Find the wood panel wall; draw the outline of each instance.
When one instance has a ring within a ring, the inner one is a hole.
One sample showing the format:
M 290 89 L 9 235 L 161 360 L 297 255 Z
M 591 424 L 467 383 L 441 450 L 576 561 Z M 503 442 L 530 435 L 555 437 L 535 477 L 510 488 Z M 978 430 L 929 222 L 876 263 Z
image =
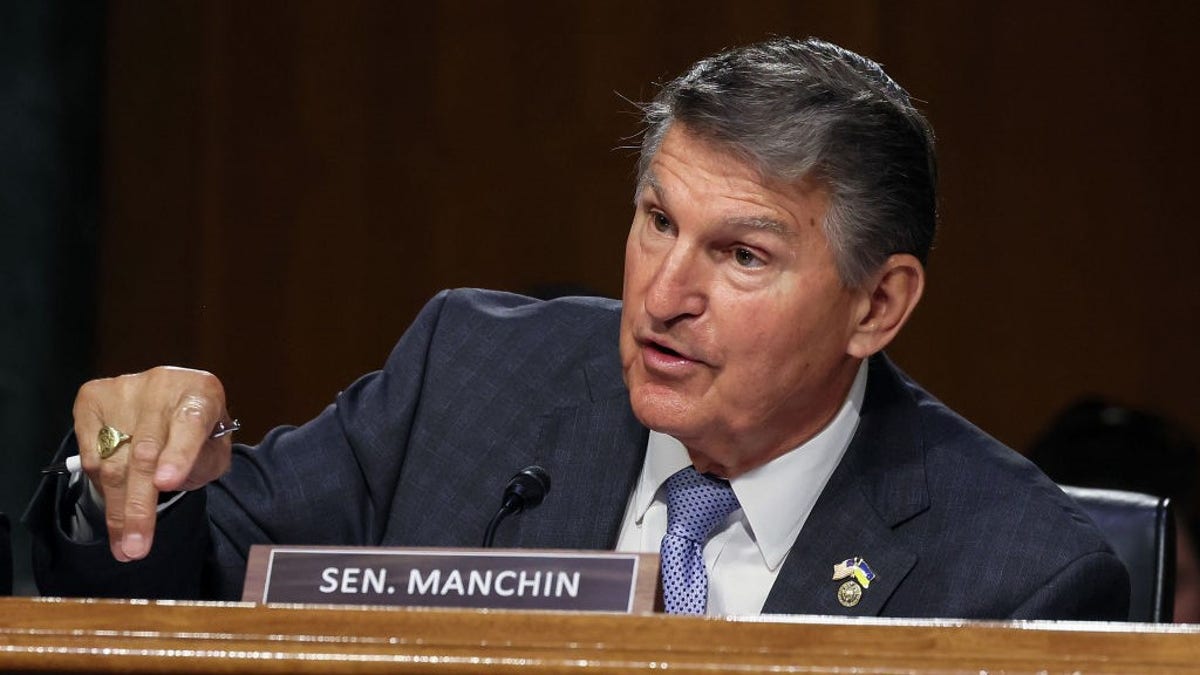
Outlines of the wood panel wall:
M 1189 349 L 1200 325 L 1200 235 L 1192 206 L 1196 150 L 1192 40 L 1200 13 L 1195 3 L 845 1 L 841 2 L 669 0 L 370 2 L 135 2 L 110 2 L 105 133 L 105 223 L 98 354 L 102 374 L 139 370 L 162 361 L 207 368 L 221 375 L 251 440 L 276 423 L 301 423 L 358 375 L 378 366 L 424 301 L 442 287 L 469 285 L 518 290 L 569 282 L 619 296 L 623 241 L 629 220 L 634 153 L 624 147 L 638 128 L 633 105 L 694 60 L 723 47 L 780 34 L 819 35 L 876 58 L 923 103 L 940 137 L 942 229 L 931 266 L 928 296 L 891 353 L 907 370 L 950 404 L 1012 446 L 1024 447 L 1054 412 L 1083 393 L 1100 393 L 1166 413 L 1200 430 L 1200 368 Z

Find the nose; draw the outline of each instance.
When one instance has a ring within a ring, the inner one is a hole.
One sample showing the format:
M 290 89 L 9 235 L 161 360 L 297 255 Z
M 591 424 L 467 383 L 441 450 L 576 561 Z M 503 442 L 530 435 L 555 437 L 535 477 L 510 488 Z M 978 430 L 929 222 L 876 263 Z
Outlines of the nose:
M 703 262 L 700 255 L 678 240 L 675 245 L 659 260 L 645 297 L 645 311 L 657 322 L 668 325 L 690 317 L 698 317 L 705 311 L 707 296 L 705 289 Z

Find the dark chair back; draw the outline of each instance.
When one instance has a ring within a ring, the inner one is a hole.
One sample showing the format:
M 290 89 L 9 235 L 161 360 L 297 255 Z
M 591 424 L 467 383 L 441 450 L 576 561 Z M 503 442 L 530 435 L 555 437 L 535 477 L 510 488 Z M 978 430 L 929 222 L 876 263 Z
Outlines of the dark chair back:
M 1106 537 L 1118 556 L 1128 569 L 1131 585 L 1129 621 L 1160 623 L 1173 621 L 1175 564 L 1175 527 L 1169 498 L 1117 490 L 1061 486 L 1085 511 Z

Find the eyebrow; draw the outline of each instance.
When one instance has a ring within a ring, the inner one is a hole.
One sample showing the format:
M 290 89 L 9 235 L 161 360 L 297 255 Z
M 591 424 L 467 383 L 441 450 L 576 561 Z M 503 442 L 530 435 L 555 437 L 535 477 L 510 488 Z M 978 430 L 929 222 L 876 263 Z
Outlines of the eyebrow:
M 656 192 L 655 193 L 661 196 L 663 192 L 661 185 L 656 177 L 651 170 L 647 169 L 636 187 L 634 197 L 635 205 L 642 195 L 647 186 Z
M 727 219 L 724 222 L 729 225 L 756 230 L 769 232 L 785 239 L 794 239 L 795 233 L 784 224 L 775 219 L 764 216 L 750 216 L 748 217 L 735 217 Z
M 789 240 L 795 238 L 796 233 L 785 224 L 771 217 L 754 215 L 756 216 L 735 216 L 722 220 L 723 225 L 768 232 Z M 651 170 L 647 170 L 640 183 L 635 195 L 635 203 L 641 199 L 643 193 L 646 188 L 652 189 L 661 201 L 668 201 L 669 195 Z

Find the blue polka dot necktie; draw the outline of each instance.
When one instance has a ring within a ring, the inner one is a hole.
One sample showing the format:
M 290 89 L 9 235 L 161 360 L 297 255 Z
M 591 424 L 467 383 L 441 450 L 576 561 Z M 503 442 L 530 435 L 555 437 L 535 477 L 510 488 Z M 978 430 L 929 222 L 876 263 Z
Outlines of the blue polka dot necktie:
M 668 513 L 668 529 L 661 542 L 660 559 L 665 609 L 670 614 L 704 614 L 706 610 L 708 581 L 703 555 L 703 546 L 713 528 L 740 506 L 728 481 L 703 476 L 690 466 L 672 475 L 666 480 Z

